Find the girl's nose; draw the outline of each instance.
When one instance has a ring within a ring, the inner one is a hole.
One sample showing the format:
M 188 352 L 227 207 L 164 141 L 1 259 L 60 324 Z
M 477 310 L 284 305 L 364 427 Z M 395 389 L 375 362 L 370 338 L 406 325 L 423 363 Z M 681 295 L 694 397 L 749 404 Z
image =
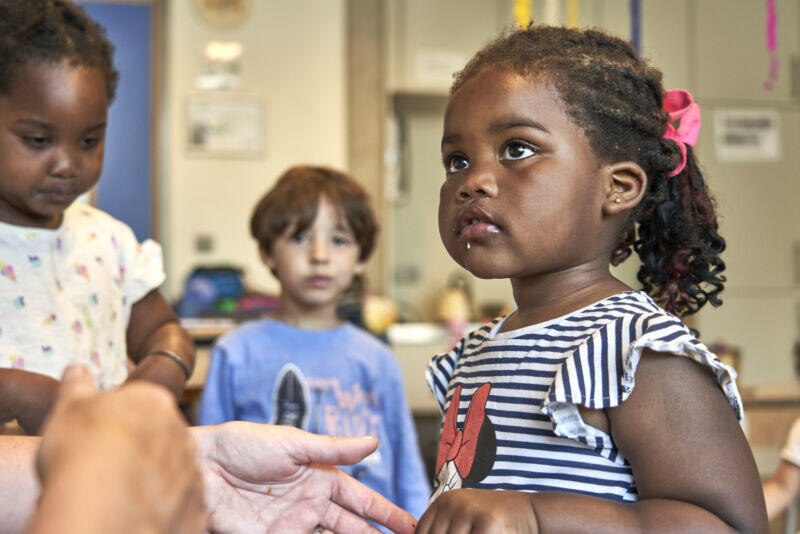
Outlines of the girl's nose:
M 464 177 L 457 194 L 459 199 L 465 201 L 478 197 L 483 197 L 492 198 L 496 196 L 498 191 L 497 183 L 494 171 L 487 165 L 482 166 L 473 166 Z
M 325 239 L 317 238 L 312 242 L 311 253 L 311 261 L 316 264 L 321 263 L 326 263 L 329 259 L 329 248 L 327 243 Z
M 72 149 L 68 147 L 58 147 L 53 153 L 53 159 L 51 169 L 51 175 L 61 178 L 72 178 L 76 177 L 79 171 L 81 158 L 79 148 Z

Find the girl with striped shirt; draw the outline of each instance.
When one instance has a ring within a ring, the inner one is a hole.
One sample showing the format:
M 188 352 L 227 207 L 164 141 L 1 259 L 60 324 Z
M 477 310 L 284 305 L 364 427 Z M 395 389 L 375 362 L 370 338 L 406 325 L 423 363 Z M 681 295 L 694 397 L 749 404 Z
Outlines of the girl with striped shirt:
M 436 489 L 429 508 L 420 521 L 417 533 L 767 532 L 767 521 L 756 465 L 737 420 L 743 414 L 734 372 L 698 341 L 680 319 L 708 303 L 721 304 L 724 241 L 718 234 L 714 205 L 692 151 L 700 125 L 700 111 L 688 92 L 663 90 L 660 72 L 646 64 L 627 43 L 597 31 L 533 26 L 503 35 L 480 51 L 455 78 L 445 115 L 442 148 L 446 177 L 441 189 L 438 226 L 445 247 L 456 262 L 480 278 L 509 278 L 518 309 L 468 334 L 451 352 L 434 357 L 427 372 L 428 382 L 445 416 L 437 459 Z M 626 260 L 632 248 L 639 254 L 641 291 L 635 291 L 610 275 L 609 266 Z

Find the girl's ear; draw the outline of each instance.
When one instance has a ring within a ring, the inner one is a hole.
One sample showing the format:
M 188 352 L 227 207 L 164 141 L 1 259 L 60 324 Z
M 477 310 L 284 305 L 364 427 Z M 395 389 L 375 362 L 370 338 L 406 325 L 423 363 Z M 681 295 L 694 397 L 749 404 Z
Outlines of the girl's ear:
M 606 215 L 614 215 L 632 209 L 640 202 L 646 190 L 647 184 L 647 176 L 645 172 L 637 163 L 630 161 L 623 161 L 606 166 L 604 170 L 606 187 L 602 213 Z

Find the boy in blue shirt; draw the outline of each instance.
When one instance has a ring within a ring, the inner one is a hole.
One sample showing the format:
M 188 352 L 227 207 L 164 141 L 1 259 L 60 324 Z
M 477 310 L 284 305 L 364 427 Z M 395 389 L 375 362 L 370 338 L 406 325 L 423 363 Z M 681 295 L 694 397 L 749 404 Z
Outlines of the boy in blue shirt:
M 345 466 L 341 469 L 419 518 L 426 508 L 430 490 L 418 447 L 414 424 L 406 401 L 400 369 L 388 347 L 370 335 L 336 317 L 337 300 L 351 284 L 355 276 L 363 272 L 365 262 L 373 250 L 377 226 L 365 192 L 351 177 L 329 168 L 302 166 L 289 169 L 259 202 L 251 218 L 251 233 L 258 242 L 262 259 L 281 284 L 281 308 L 271 317 L 249 322 L 221 338 L 215 346 L 198 417 L 200 426 L 237 420 L 289 425 L 319 434 L 378 437 L 380 445 L 374 453 L 355 466 Z

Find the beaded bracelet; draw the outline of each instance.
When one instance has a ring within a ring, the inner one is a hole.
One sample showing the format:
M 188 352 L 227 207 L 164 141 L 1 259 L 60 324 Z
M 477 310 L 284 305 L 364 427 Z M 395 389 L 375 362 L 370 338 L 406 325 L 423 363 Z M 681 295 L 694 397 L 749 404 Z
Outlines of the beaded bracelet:
M 185 376 L 185 379 L 188 380 L 191 374 L 191 372 L 186 363 L 175 352 L 165 349 L 155 349 L 148 352 L 145 357 L 150 357 L 148 356 L 155 355 L 164 356 L 170 359 L 180 366 Z

